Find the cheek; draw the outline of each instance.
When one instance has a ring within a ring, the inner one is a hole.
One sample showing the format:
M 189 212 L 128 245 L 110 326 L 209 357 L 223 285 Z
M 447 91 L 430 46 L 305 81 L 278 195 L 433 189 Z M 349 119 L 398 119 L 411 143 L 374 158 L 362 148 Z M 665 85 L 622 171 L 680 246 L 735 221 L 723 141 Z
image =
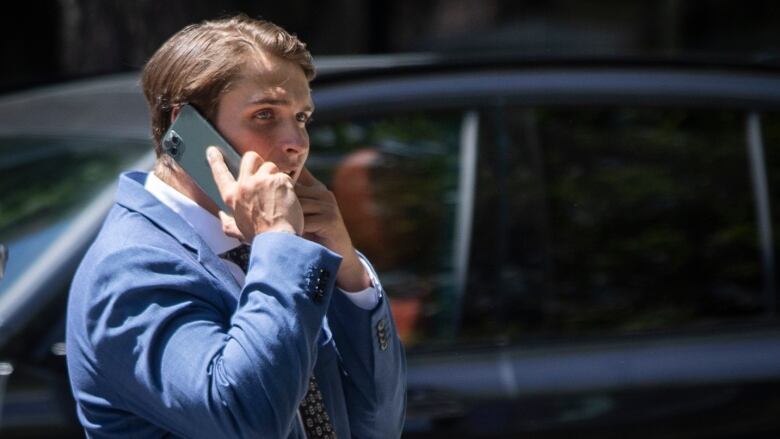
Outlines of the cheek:
M 274 153 L 273 149 L 268 142 L 268 139 L 264 137 L 259 137 L 254 140 L 250 146 L 253 150 L 266 159 L 271 159 Z
M 241 134 L 232 137 L 235 139 L 234 147 L 242 154 L 251 150 L 257 153 L 263 158 L 267 158 L 271 152 L 269 135 L 267 132 L 255 129 L 242 130 Z

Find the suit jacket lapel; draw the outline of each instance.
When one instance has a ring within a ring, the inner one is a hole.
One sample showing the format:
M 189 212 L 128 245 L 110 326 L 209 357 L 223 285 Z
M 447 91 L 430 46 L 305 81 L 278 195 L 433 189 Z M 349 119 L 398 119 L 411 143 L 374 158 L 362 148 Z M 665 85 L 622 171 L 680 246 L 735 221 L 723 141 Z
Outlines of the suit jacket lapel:
M 198 261 L 203 267 L 222 282 L 226 290 L 236 298 L 240 295 L 241 287 L 221 259 L 208 246 L 205 242 L 186 221 L 143 188 L 147 175 L 143 172 L 130 172 L 121 175 L 117 192 L 116 203 L 144 216 L 161 229 L 179 241 L 187 250 L 195 253 Z

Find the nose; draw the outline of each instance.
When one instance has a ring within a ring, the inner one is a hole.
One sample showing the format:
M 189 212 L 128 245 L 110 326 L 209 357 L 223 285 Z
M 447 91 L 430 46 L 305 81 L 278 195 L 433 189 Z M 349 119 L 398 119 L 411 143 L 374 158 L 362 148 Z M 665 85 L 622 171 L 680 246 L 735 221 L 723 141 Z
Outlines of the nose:
M 296 123 L 288 124 L 281 139 L 281 148 L 285 154 L 293 156 L 304 154 L 309 149 L 309 143 L 308 134 L 305 127 L 300 126 L 297 122 Z

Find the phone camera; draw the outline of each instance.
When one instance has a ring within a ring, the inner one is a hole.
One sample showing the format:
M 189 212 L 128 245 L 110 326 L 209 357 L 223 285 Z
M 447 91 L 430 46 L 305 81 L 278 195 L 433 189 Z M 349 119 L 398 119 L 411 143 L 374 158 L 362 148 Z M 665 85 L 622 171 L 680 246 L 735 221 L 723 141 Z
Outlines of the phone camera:
M 168 154 L 175 158 L 178 156 L 181 151 L 182 147 L 182 140 L 179 135 L 175 131 L 171 131 L 164 141 L 164 147 Z

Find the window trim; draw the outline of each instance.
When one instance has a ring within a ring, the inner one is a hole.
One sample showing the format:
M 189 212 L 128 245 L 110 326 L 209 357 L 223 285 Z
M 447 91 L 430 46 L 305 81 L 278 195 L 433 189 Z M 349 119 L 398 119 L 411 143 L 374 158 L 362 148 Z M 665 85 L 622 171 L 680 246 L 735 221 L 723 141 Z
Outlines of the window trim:
M 468 280 L 469 255 L 470 255 L 476 186 L 477 162 L 479 134 L 479 112 L 472 110 L 467 110 L 463 115 L 461 124 L 460 139 L 459 165 L 456 214 L 454 231 L 453 266 L 455 281 L 455 304 L 453 322 L 454 334 L 459 332 L 463 310 L 464 297 Z
M 776 317 L 777 313 L 775 258 L 774 252 L 770 200 L 762 133 L 761 119 L 759 114 L 753 111 L 746 115 L 746 139 L 754 199 L 755 213 L 757 220 L 762 269 L 765 307 L 768 317 Z
M 780 109 L 780 76 L 763 73 L 728 71 L 700 71 L 692 69 L 652 68 L 529 68 L 516 71 L 505 69 L 485 69 L 462 73 L 442 73 L 413 78 L 403 77 L 359 81 L 348 85 L 323 86 L 314 90 L 314 100 L 318 108 L 341 118 L 356 114 L 379 113 L 409 108 L 418 104 L 428 109 L 447 107 L 481 105 L 485 106 L 518 101 L 528 105 L 651 105 L 745 109 L 750 110 Z

